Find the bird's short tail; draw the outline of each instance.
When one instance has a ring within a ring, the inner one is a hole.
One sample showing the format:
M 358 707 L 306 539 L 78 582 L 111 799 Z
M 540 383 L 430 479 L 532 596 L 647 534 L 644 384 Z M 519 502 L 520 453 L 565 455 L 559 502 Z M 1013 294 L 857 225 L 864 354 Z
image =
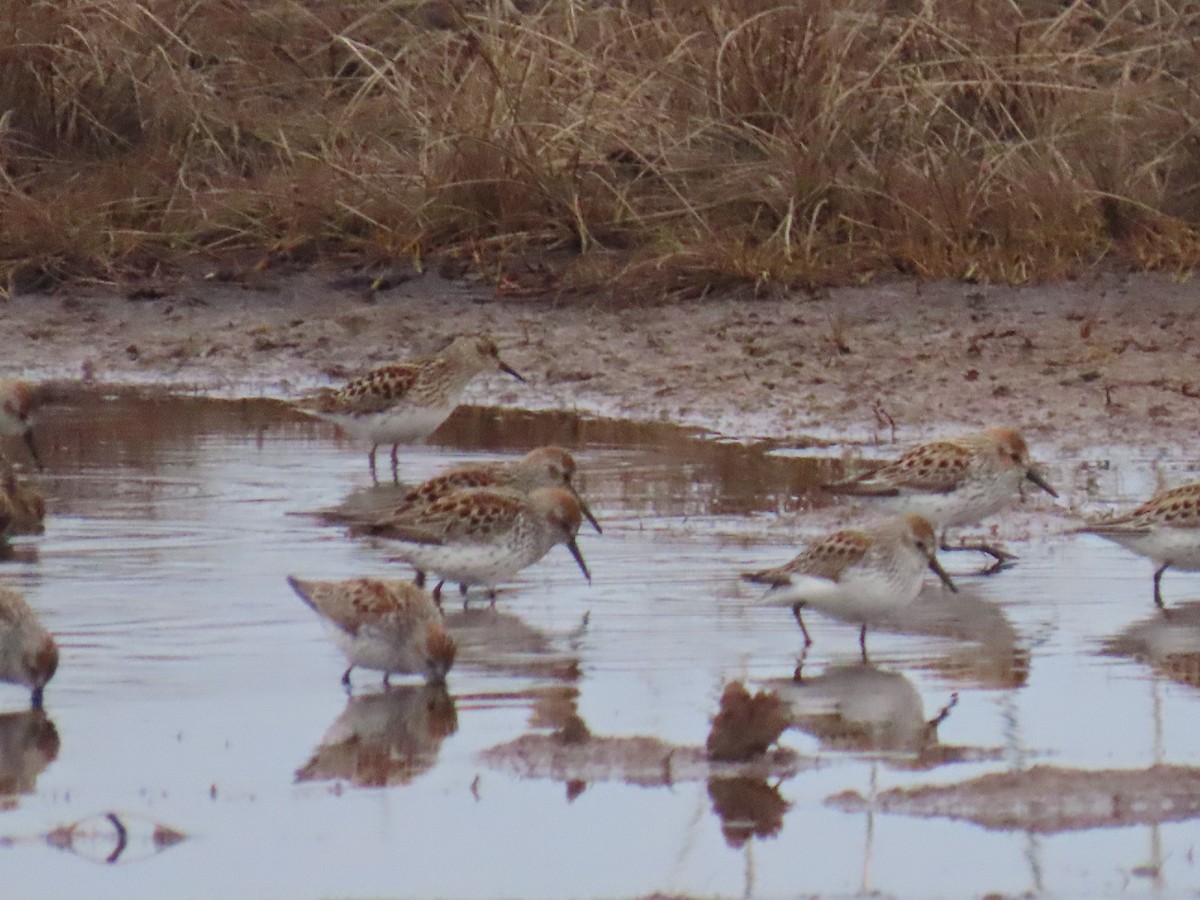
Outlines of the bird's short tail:
M 286 580 L 297 595 L 313 610 L 318 609 L 311 598 L 312 586 L 310 583 L 298 579 L 293 576 L 289 575 Z
M 743 580 L 751 583 L 767 585 L 771 587 L 781 587 L 790 583 L 790 579 L 787 575 L 774 570 L 766 570 L 758 572 L 743 573 L 741 577 Z

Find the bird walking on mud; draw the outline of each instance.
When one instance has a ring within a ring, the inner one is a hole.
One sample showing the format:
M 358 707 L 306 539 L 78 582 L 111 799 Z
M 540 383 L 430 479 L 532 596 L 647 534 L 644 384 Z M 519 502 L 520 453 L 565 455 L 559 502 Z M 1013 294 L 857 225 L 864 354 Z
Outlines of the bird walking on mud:
M 429 436 L 451 415 L 468 383 L 477 375 L 489 371 L 504 372 L 523 382 L 524 377 L 502 360 L 496 343 L 487 335 L 459 336 L 434 356 L 382 366 L 352 380 L 339 390 L 323 392 L 295 404 L 298 410 L 336 425 L 352 436 L 370 444 L 369 462 L 372 479 L 376 481 L 376 450 L 381 445 L 391 444 L 391 463 L 393 480 L 398 480 L 397 445 L 417 442 Z
M 1156 565 L 1153 581 L 1153 601 L 1164 613 L 1168 611 L 1161 594 L 1161 578 L 1168 568 L 1190 571 L 1200 571 L 1200 481 L 1160 492 L 1127 514 L 1092 521 L 1073 533 L 1093 534 L 1108 539 L 1137 554 L 1151 559 Z
M 835 617 L 860 623 L 860 646 L 864 662 L 867 658 L 866 637 L 868 624 L 894 613 L 913 602 L 921 589 L 925 569 L 932 570 L 949 590 L 958 590 L 936 558 L 937 542 L 932 525 L 921 516 L 907 515 L 855 530 L 841 530 L 817 539 L 796 557 L 781 566 L 743 575 L 745 581 L 770 586 L 758 604 L 790 606 L 803 634 L 806 648 L 813 642 L 802 618 L 802 609 L 808 605 Z
M 972 524 L 1007 507 L 1019 493 L 1022 484 L 1027 481 L 1054 497 L 1058 495 L 1030 459 L 1028 447 L 1019 430 L 1009 427 L 1000 427 L 947 439 L 933 441 L 913 448 L 895 460 L 856 478 L 827 485 L 826 489 L 832 493 L 878 500 L 896 512 L 920 515 L 941 532 L 939 548 L 944 551 L 975 550 L 992 556 L 997 562 L 984 572 L 994 572 L 1014 557 L 1008 552 L 984 543 L 948 545 L 945 531 L 956 525 Z

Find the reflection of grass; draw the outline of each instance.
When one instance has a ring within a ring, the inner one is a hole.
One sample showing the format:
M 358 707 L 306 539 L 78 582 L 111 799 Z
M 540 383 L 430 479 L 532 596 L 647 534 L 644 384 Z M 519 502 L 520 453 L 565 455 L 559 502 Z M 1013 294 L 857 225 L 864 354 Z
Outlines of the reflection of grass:
M 889 272 L 1009 281 L 1065 276 L 1107 255 L 1137 266 L 1182 268 L 1200 258 L 1196 74 L 1200 11 L 1146 0 L 990 4 L 985 12 L 965 0 L 732 0 L 646 0 L 501 4 L 277 0 L 74 0 L 34 5 L 7 0 L 0 7 L 0 271 L 11 288 L 71 275 L 135 272 L 195 251 L 244 254 L 260 265 L 330 256 L 376 263 L 427 260 L 480 270 L 504 288 L 610 286 L 688 296 L 716 286 L 843 283 Z

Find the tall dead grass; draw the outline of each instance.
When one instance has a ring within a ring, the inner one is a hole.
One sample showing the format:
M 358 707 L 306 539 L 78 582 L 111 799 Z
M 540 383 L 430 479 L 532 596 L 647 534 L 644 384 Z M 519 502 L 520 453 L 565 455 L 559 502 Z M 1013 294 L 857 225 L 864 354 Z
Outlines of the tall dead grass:
M 1052 2 L 760 0 L 550 0 L 542 6 L 363 0 L 0 0 L 0 284 L 38 284 L 79 275 L 110 279 L 203 255 L 250 254 L 262 264 L 335 258 L 363 263 L 453 260 L 520 287 L 535 270 L 559 290 L 604 285 L 650 297 L 720 287 L 842 283 L 896 271 L 926 276 L 1019 282 L 1073 276 L 1106 259 L 1137 267 L 1191 268 L 1200 256 L 1200 13 L 1193 4 L 1149 0 Z

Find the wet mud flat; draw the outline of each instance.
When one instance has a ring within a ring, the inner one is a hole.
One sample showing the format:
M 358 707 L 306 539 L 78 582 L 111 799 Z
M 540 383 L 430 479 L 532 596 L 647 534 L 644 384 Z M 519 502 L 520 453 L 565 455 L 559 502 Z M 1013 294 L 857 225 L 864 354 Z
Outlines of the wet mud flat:
M 462 408 L 429 443 L 401 455 L 401 476 L 416 481 L 460 460 L 510 458 L 547 442 L 569 447 L 580 464 L 579 485 L 605 529 L 579 538 L 595 579 L 589 587 L 561 547 L 505 589 L 495 607 L 447 599 L 446 621 L 461 650 L 445 691 L 407 682 L 386 691 L 371 673 L 356 672 L 353 697 L 338 682 L 344 662 L 284 578 L 406 577 L 382 541 L 352 540 L 311 513 L 370 493 L 364 451 L 272 400 L 223 401 L 149 390 L 65 389 L 37 426 L 47 471 L 23 473 L 47 495 L 46 533 L 16 538 L 0 578 L 23 593 L 59 639 L 63 659 L 41 715 L 26 710 L 27 693 L 0 686 L 0 846 L 23 896 L 615 896 L 964 895 L 1050 891 L 1067 897 L 1198 889 L 1193 863 L 1200 657 L 1200 577 L 1179 572 L 1165 582 L 1170 618 L 1152 607 L 1149 564 L 1102 541 L 1064 535 L 1080 510 L 1120 508 L 1144 496 L 1156 481 L 1188 478 L 1187 464 L 1146 457 L 1133 448 L 1065 451 L 1040 459 L 1065 501 L 1031 500 L 989 523 L 1020 563 L 993 578 L 972 578 L 973 558 L 946 559 L 962 590 L 953 596 L 930 584 L 911 608 L 872 631 L 870 662 L 860 660 L 855 626 L 813 615 L 807 655 L 788 610 L 755 606 L 756 591 L 736 574 L 787 560 L 803 540 L 860 516 L 816 489 L 855 456 L 880 457 L 890 449 L 717 440 L 697 430 L 565 414 Z M 772 702 L 769 715 L 735 726 L 733 748 L 712 738 L 732 684 Z M 472 863 L 449 868 L 438 861 L 451 844 Z

